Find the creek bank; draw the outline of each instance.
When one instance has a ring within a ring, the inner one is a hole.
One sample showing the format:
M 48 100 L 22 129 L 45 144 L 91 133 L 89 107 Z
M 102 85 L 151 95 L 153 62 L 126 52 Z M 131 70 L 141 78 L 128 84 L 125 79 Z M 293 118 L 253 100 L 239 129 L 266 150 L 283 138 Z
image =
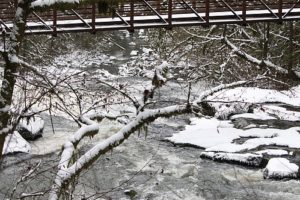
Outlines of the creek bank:
M 213 118 L 208 119 L 202 118 L 191 118 L 191 123 L 182 131 L 166 139 L 176 145 L 187 146 L 194 146 L 205 149 L 200 155 L 201 158 L 210 159 L 214 161 L 236 164 L 252 167 L 265 168 L 262 177 L 276 179 L 285 178 L 300 178 L 299 173 L 294 170 L 289 171 L 284 169 L 283 165 L 274 164 L 277 159 L 284 159 L 283 162 L 288 163 L 292 166 L 299 166 L 300 162 L 298 153 L 300 148 L 300 114 L 299 110 L 300 102 L 300 86 L 296 86 L 289 91 L 279 91 L 254 88 L 236 88 L 223 91 L 212 96 L 208 104 L 211 108 Z M 231 104 L 221 102 L 235 102 Z M 274 169 L 270 166 L 278 166 Z

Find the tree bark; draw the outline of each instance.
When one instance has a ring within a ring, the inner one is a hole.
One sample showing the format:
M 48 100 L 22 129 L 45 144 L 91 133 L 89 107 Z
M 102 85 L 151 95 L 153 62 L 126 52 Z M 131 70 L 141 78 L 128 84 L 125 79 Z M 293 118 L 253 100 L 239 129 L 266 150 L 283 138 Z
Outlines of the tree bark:
M 10 109 L 12 104 L 12 101 L 16 79 L 15 75 L 17 72 L 19 64 L 18 61 L 18 57 L 20 49 L 21 44 L 24 37 L 25 31 L 26 20 L 29 13 L 29 9 L 31 1 L 20 1 L 17 7 L 15 15 L 14 24 L 11 32 L 9 38 L 6 51 L 2 52 L 3 57 L 5 62 L 4 69 L 4 75 L 1 86 L 0 91 L 0 159 L 2 158 L 2 154 L 5 140 L 5 138 L 8 134 L 13 132 L 15 125 L 12 124 L 11 117 Z

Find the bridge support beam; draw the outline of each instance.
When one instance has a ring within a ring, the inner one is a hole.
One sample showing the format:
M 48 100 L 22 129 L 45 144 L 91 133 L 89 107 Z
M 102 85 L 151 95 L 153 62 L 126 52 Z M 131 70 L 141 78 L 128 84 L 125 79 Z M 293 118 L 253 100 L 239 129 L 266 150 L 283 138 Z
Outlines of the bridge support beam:
M 242 23 L 245 27 L 247 24 L 246 20 L 247 14 L 247 5 L 246 0 L 243 0 L 242 9 L 242 15 L 243 23 Z
M 278 12 L 279 22 L 282 23 L 282 18 L 283 12 L 282 14 L 283 5 L 283 1 L 281 0 L 279 0 L 278 5 Z
M 172 20 L 173 6 L 173 0 L 168 0 L 168 29 L 172 29 L 173 25 L 172 24 Z
M 45 12 L 38 10 L 29 15 L 25 34 L 51 34 L 55 37 L 58 33 L 75 32 L 88 32 L 95 33 L 96 31 L 127 30 L 131 32 L 135 29 L 154 28 L 164 28 L 169 29 L 180 26 L 202 26 L 206 27 L 217 24 L 239 24 L 246 25 L 250 23 L 261 22 L 273 22 L 282 23 L 283 21 L 300 20 L 300 0 L 290 1 L 292 0 L 256 0 L 254 5 L 251 0 L 183 0 L 182 0 L 125 0 L 120 3 L 120 8 L 114 13 L 117 18 L 112 18 L 110 14 L 106 16 L 97 13 L 97 1 L 90 1 L 90 5 L 77 5 L 73 7 L 67 7 L 65 13 L 51 8 L 50 12 Z M 15 8 L 6 2 L 14 2 L 14 0 L 0 0 L 1 9 L 7 5 L 7 9 L 0 13 L 0 24 L 2 24 L 7 32 L 11 32 L 14 16 Z M 70 11 L 75 15 L 69 15 Z
M 92 17 L 91 21 L 92 23 L 91 24 L 92 28 L 91 33 L 94 34 L 96 33 L 96 4 L 95 1 L 92 5 L 92 14 L 91 19 Z
M 53 31 L 52 35 L 55 37 L 57 36 L 57 11 L 54 7 L 53 12 L 53 29 L 52 27 Z
M 210 21 L 209 22 L 210 13 L 210 0 L 205 0 L 205 15 L 206 25 L 208 28 Z
M 130 27 L 129 30 L 128 28 L 129 32 L 133 33 L 134 31 L 134 0 L 130 0 L 130 20 L 129 25 L 130 23 Z

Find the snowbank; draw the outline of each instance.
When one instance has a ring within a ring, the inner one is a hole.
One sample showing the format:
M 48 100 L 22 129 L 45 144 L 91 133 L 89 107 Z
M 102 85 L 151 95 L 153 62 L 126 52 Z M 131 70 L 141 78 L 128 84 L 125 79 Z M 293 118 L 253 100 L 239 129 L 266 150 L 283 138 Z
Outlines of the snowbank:
M 274 156 L 287 156 L 291 154 L 288 151 L 280 149 L 266 149 L 264 150 L 263 150 L 255 152 L 257 154 L 265 155 Z
M 276 179 L 280 178 L 297 178 L 298 176 L 298 174 L 299 166 L 293 163 L 289 163 L 291 162 L 285 158 L 274 158 L 270 159 L 263 173 L 264 174 L 264 178 L 272 178 Z
M 292 148 L 300 148 L 300 135 L 298 131 L 300 131 L 300 127 L 296 127 L 284 130 L 278 129 L 266 129 L 254 128 L 245 130 L 234 128 L 230 121 L 222 121 L 214 118 L 210 119 L 200 118 L 202 119 L 192 118 L 192 123 L 186 126 L 186 129 L 166 139 L 176 144 L 188 144 L 206 149 L 206 151 L 225 152 L 231 152 L 231 153 L 254 149 L 260 146 L 267 145 L 271 145 L 284 146 Z M 248 138 L 243 144 L 233 143 L 233 141 L 242 138 Z
M 281 103 L 288 104 L 292 106 L 300 106 L 300 86 L 298 86 L 286 91 L 279 91 L 267 89 L 262 89 L 254 87 L 239 87 L 232 89 L 224 90 L 216 93 L 212 96 L 208 97 L 208 100 L 212 101 L 216 101 L 221 102 L 219 101 L 233 102 L 235 101 L 240 103 L 241 102 L 255 104 L 268 102 L 269 103 L 273 102 L 274 103 Z
M 211 96 L 207 97 L 207 100 L 212 107 L 214 108 L 215 112 L 215 117 L 221 119 L 229 119 L 232 115 L 237 114 L 241 114 L 251 112 L 253 105 L 267 103 L 280 103 L 291 106 L 300 107 L 300 85 L 287 91 L 279 91 L 266 89 L 262 89 L 254 87 L 238 87 L 233 89 L 223 90 L 214 94 Z M 295 120 L 300 120 L 300 116 L 292 116 L 296 113 L 287 111 L 282 114 L 288 121 L 290 119 Z M 271 110 L 266 108 L 262 108 L 262 110 Z M 275 114 L 272 110 L 269 114 Z M 263 116 L 259 116 L 255 118 L 263 118 Z M 278 114 L 283 110 L 281 110 Z

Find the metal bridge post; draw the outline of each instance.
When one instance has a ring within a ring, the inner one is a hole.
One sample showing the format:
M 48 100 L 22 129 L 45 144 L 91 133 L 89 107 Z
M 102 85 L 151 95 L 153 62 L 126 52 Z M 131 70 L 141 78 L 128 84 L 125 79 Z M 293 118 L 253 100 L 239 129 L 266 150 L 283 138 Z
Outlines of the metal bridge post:
M 205 0 L 205 14 L 206 26 L 209 26 L 209 22 L 210 8 L 210 0 Z
M 3 47 L 5 53 L 6 50 L 6 33 L 5 26 L 2 31 L 3 43 Z M 2 30 L 2 25 L 0 25 L 0 26 Z
M 130 24 L 129 32 L 133 33 L 134 31 L 134 0 L 130 0 L 130 20 L 129 24 Z
M 243 0 L 242 9 L 242 13 L 243 25 L 246 25 L 246 13 L 247 9 L 246 0 Z
M 95 1 L 92 5 L 92 25 L 91 23 L 92 27 L 91 33 L 94 34 L 96 33 L 96 6 Z
M 173 4 L 172 0 L 168 0 L 168 28 L 171 29 L 172 27 L 172 16 L 173 10 L 172 7 L 173 9 Z
M 283 12 L 282 14 L 283 5 L 283 1 L 281 0 L 279 0 L 278 9 L 278 15 L 279 21 L 281 24 L 282 21 Z
M 54 7 L 53 12 L 53 32 L 52 34 L 55 38 L 57 35 L 57 11 Z

